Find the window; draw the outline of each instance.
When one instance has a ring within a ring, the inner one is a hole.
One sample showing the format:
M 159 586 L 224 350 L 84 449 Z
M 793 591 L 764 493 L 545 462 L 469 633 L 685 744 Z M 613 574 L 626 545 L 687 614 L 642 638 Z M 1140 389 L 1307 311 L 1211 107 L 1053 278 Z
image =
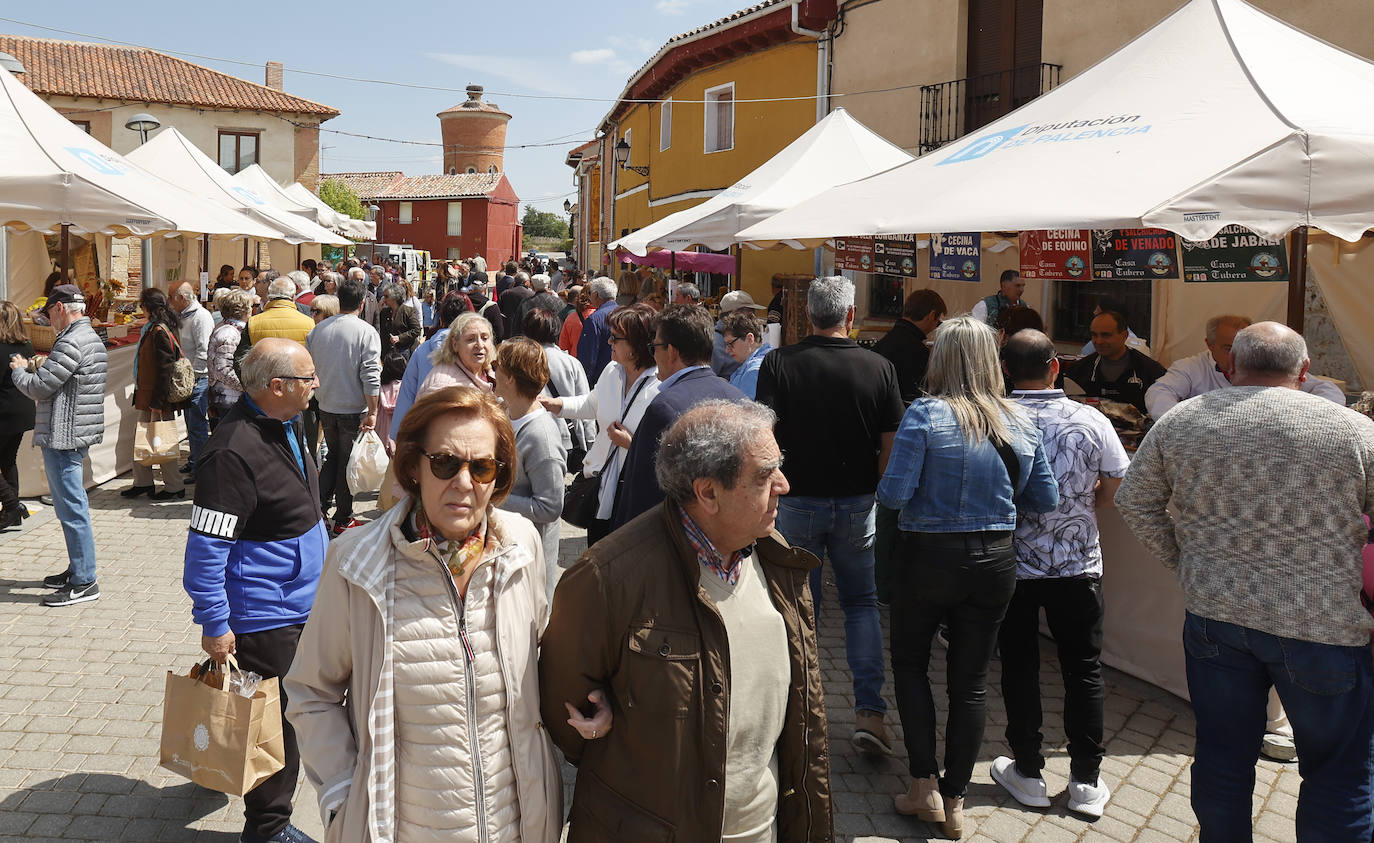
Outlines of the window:
M 670 98 L 660 104 L 660 151 L 668 150 L 671 146 L 672 118 L 672 111 L 673 103 Z
M 449 260 L 462 260 L 461 248 L 457 247 L 449 247 L 446 252 L 447 258 Z
M 1123 308 L 1129 328 L 1138 336 L 1148 341 L 1152 332 L 1152 282 L 1125 278 L 1125 280 L 1095 280 L 1089 283 L 1073 281 L 1054 282 L 1054 299 L 1053 339 L 1057 341 L 1084 343 L 1090 339 L 1089 329 L 1094 309 L 1102 298 L 1114 299 Z
M 869 286 L 869 315 L 876 317 L 901 318 L 904 301 L 904 281 L 903 277 L 880 274 L 873 274 Z
M 488 173 L 494 175 L 498 173 L 498 169 L 495 164 L 489 165 Z
M 259 162 L 259 132 L 228 131 L 223 130 L 219 131 L 219 165 L 232 175 Z
M 447 236 L 452 237 L 456 237 L 461 236 L 462 230 L 462 203 L 458 201 L 448 202 L 447 209 Z
M 705 129 L 704 152 L 709 153 L 733 149 L 734 107 L 734 83 L 729 83 L 705 90 Z
M 71 122 L 76 126 L 89 135 L 91 132 L 91 124 L 89 120 L 72 120 Z
M 398 223 L 404 225 L 413 223 L 413 202 L 399 202 L 399 214 Z
M 476 174 L 476 169 L 473 165 L 466 168 L 466 174 Z

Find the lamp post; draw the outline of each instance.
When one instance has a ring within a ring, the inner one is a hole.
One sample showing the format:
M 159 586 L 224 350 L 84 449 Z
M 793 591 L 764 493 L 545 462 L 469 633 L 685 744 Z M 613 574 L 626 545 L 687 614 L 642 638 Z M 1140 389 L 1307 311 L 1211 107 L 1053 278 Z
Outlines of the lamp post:
M 628 163 L 631 156 L 631 146 L 623 137 L 615 146 L 614 151 L 615 159 L 620 169 L 634 172 L 642 176 L 647 178 L 649 174 L 649 168 L 646 166 L 633 166 Z
M 126 122 L 124 127 L 129 130 L 138 132 L 140 136 L 140 145 L 146 143 L 149 132 L 158 129 L 161 124 L 157 118 L 145 112 L 133 114 Z M 141 239 L 142 280 L 144 284 L 149 283 L 151 272 L 152 260 L 151 239 L 148 235 Z
M 370 203 L 367 207 L 369 214 L 369 221 L 374 221 L 376 225 L 375 229 L 374 252 L 375 255 L 375 244 L 385 242 L 382 236 L 382 209 L 380 205 L 376 203 Z

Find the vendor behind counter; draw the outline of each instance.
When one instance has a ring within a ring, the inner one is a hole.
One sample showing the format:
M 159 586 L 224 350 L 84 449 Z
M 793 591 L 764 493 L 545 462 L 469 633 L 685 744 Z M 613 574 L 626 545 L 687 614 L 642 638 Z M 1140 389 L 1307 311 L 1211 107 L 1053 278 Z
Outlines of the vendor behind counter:
M 1142 413 L 1146 412 L 1145 392 L 1167 371 L 1158 362 L 1136 349 L 1128 346 L 1129 332 L 1125 317 L 1117 311 L 1103 311 L 1092 320 L 1090 331 L 1095 351 L 1078 361 L 1064 373 L 1064 377 L 1076 383 L 1087 396 L 1112 400 L 1133 405 Z

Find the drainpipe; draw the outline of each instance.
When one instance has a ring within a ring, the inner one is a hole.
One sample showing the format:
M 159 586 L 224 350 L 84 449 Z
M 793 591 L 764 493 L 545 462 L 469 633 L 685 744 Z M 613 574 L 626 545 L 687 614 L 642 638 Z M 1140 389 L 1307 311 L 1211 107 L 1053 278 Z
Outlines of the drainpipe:
M 817 46 L 816 122 L 822 120 L 829 112 L 829 80 L 830 42 L 832 37 L 829 30 L 815 30 L 802 27 L 799 18 L 800 0 L 791 6 L 791 32 L 802 36 L 815 39 Z M 823 265 L 823 247 L 817 247 L 813 252 L 813 272 L 820 277 Z

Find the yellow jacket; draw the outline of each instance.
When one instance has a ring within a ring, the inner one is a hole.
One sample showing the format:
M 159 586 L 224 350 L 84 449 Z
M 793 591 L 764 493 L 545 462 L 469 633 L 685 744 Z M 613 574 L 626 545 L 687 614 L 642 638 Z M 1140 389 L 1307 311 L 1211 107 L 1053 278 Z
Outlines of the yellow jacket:
M 315 325 L 314 320 L 300 311 L 291 299 L 277 299 L 269 302 L 261 313 L 250 318 L 248 322 L 248 336 L 250 345 L 266 337 L 280 337 L 294 340 L 304 345 L 306 338 Z

